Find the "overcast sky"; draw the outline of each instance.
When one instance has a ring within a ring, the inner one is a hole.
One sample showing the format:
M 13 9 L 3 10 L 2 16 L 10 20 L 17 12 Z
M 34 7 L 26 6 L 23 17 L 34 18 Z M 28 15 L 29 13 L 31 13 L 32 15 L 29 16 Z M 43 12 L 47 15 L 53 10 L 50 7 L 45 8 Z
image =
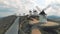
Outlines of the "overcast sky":
M 29 10 L 31 10 L 35 8 L 35 6 L 38 6 L 40 9 L 41 10 L 45 8 L 49 5 L 51 5 L 50 8 L 49 8 L 46 10 L 44 11 L 46 12 L 48 16 L 53 15 L 60 16 L 60 0 L 0 0 L 0 16 L 6 16 L 11 15 L 15 13 L 19 14 L 19 13 L 23 14 L 24 13 L 28 14 Z

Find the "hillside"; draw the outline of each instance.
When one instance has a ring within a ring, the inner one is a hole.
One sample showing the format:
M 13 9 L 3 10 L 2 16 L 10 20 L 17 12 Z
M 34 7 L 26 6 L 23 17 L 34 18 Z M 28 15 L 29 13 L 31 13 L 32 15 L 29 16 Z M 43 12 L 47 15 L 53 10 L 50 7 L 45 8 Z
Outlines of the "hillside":
M 44 24 L 41 25 L 40 34 L 50 34 L 48 33 L 53 34 L 58 34 L 56 33 L 60 34 L 59 31 L 60 33 L 60 23 L 57 23 L 59 22 L 51 19 L 49 19 L 47 17 L 47 22 L 48 23 Z M 22 27 L 24 28 L 22 29 L 20 31 L 20 34 L 24 33 L 21 31 L 22 30 L 24 31 L 26 26 L 26 28 L 30 28 L 27 26 L 28 21 L 29 20 L 25 19 L 25 17 L 21 17 L 20 21 L 21 19 L 20 24 L 21 26 L 21 23 L 24 23 Z M 40 33 L 36 31 L 38 31 L 38 29 L 33 29 L 32 32 L 32 34 L 34 33 L 37 34 L 35 33 L 39 34 Z M 53 33 L 53 31 L 54 31 L 54 32 Z
M 14 21 L 17 17 L 13 15 L 5 17 L 1 19 L 0 20 L 0 34 L 4 34 L 9 28 L 13 23 Z
M 53 16 L 48 16 L 48 19 L 53 21 L 60 22 L 60 17 L 58 16 L 57 16 L 51 15 Z

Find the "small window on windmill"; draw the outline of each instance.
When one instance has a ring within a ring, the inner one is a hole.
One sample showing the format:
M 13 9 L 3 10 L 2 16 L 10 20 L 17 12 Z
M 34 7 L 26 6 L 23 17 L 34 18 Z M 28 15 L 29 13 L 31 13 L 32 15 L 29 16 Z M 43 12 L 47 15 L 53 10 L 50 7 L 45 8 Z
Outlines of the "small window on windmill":
M 46 23 L 47 21 L 46 12 L 45 14 L 44 9 L 39 15 L 39 19 L 40 23 Z

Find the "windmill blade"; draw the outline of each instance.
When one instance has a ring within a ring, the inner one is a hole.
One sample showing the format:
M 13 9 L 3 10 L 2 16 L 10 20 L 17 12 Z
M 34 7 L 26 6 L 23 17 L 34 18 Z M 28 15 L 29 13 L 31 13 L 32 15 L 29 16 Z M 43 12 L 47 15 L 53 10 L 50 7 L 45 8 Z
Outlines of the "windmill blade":
M 48 5 L 47 7 L 42 10 L 48 10 L 46 9 L 50 8 L 51 5 Z
M 37 5 L 36 8 L 38 11 L 41 11 L 39 7 Z

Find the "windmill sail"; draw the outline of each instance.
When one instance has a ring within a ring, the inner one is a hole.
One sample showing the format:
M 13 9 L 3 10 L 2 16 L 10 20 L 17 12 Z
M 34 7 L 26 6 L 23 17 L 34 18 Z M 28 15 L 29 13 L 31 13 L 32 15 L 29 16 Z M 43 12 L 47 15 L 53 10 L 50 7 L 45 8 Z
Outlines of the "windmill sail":
M 37 5 L 36 7 L 38 11 L 41 11 L 39 7 Z
M 46 9 L 50 8 L 51 5 L 48 5 L 47 7 L 42 10 L 48 10 Z
M 42 10 L 40 10 L 40 9 L 37 5 L 36 8 L 38 11 L 43 11 L 48 9 L 51 5 L 48 5 L 47 7 Z

